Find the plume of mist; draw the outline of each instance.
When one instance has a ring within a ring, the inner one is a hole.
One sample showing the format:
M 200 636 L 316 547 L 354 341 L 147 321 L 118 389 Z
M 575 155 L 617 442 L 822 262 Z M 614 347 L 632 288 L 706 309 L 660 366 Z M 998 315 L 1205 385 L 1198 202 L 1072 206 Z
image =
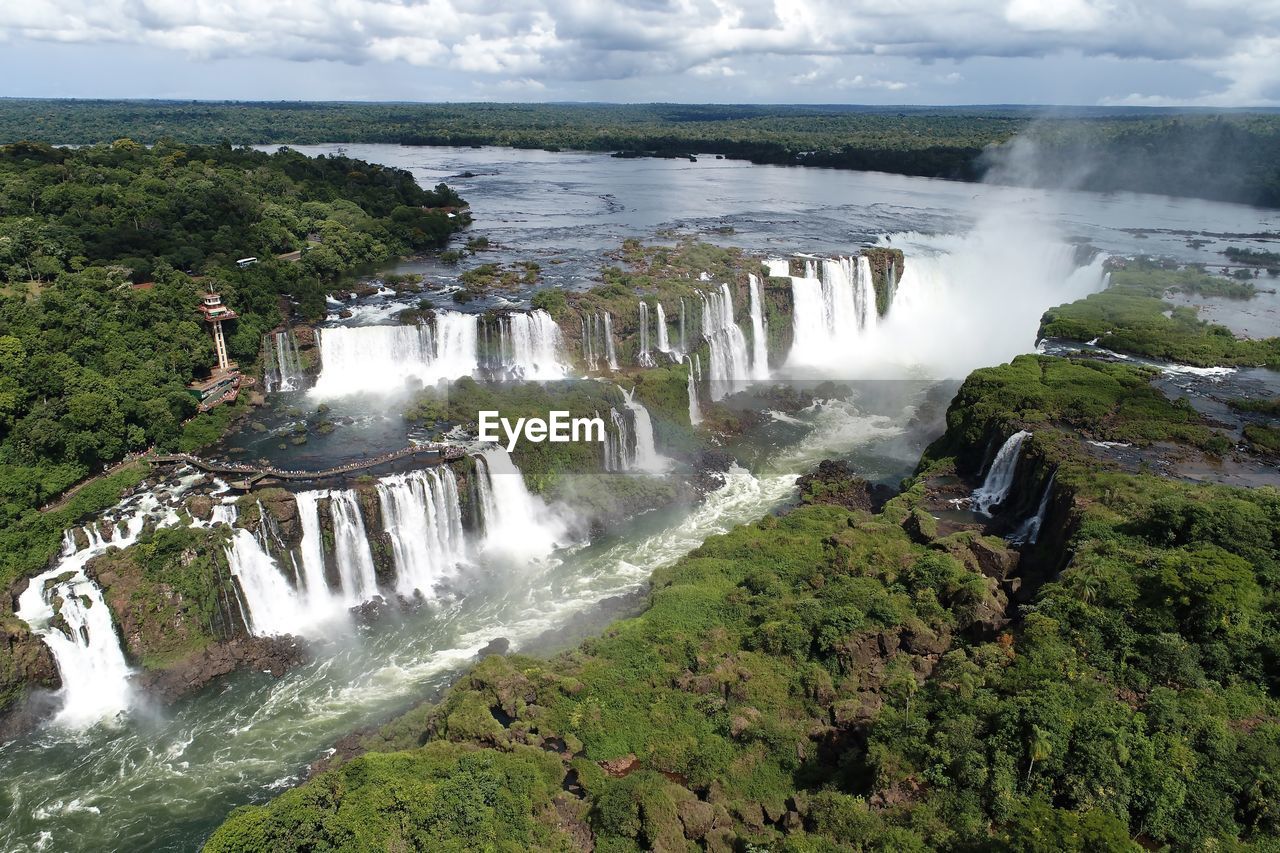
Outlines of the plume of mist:
M 1008 142 L 988 147 L 978 159 L 985 183 L 1054 189 L 1163 194 L 1270 206 L 1280 204 L 1280 168 L 1273 153 L 1280 144 L 1280 123 L 1251 123 L 1248 115 L 1211 115 L 1158 113 L 1137 117 L 1100 119 L 1046 115 L 1035 120 Z

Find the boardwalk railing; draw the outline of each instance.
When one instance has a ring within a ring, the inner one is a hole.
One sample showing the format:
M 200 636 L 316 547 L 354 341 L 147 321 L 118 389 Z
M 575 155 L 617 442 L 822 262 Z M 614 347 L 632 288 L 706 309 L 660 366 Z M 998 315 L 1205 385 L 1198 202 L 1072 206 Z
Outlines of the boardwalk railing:
M 438 444 L 429 444 L 410 447 L 319 471 L 284 469 L 275 467 L 209 460 L 190 454 L 182 453 L 157 455 L 151 460 L 158 464 L 188 464 L 208 473 L 230 475 L 243 475 L 249 485 L 261 479 L 272 478 L 283 480 L 313 480 L 340 476 L 417 456 L 434 457 L 433 464 L 442 464 L 463 458 L 466 454 L 465 449 L 456 445 Z

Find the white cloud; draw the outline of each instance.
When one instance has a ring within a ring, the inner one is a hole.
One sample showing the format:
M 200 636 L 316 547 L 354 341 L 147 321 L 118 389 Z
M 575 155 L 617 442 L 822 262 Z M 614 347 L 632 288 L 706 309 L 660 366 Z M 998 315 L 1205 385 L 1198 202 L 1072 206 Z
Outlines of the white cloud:
M 869 78 L 860 74 L 850 78 L 840 78 L 834 84 L 841 89 L 883 89 L 889 91 L 900 91 L 908 88 L 910 84 L 900 81 Z
M 1237 105 L 1277 101 L 1280 4 L 1272 0 L 1004 0 L 699 0 L 213 0 L 13 0 L 0 21 L 0 41 L 95 43 L 172 49 L 199 60 L 235 57 L 266 57 L 298 61 L 325 60 L 355 64 L 404 62 L 418 67 L 549 85 L 692 73 L 707 80 L 734 77 L 755 81 L 764 59 L 790 64 L 766 80 L 800 86 L 897 91 L 927 83 L 949 87 L 964 78 L 923 70 L 931 61 L 1066 55 L 1169 62 L 1217 83 L 1201 92 L 1153 91 L 1127 95 L 1122 87 L 1109 98 L 1119 103 L 1194 103 Z M 887 74 L 879 68 L 886 60 L 898 61 Z

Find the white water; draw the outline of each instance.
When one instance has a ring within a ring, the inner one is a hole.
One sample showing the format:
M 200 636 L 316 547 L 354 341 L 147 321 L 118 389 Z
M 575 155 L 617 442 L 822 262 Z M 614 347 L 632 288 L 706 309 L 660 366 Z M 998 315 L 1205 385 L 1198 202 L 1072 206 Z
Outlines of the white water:
M 709 371 L 711 400 L 717 401 L 744 388 L 751 375 L 750 361 L 744 335 L 734 320 L 732 297 L 728 284 L 722 284 L 719 290 L 702 296 L 702 325 L 704 338 L 709 342 L 710 360 Z
M 688 409 L 690 422 L 692 426 L 696 426 L 702 422 L 702 416 L 700 407 L 695 379 L 695 373 L 693 359 L 686 358 L 685 360 L 688 366 L 687 381 Z
M 305 379 L 295 341 L 291 332 L 286 329 L 264 337 L 265 360 L 264 383 L 266 393 L 279 392 L 288 392 L 301 390 L 305 383 Z
M 97 584 L 84 573 L 88 562 L 113 547 L 124 548 L 134 543 L 149 519 L 161 527 L 175 524 L 179 517 L 170 509 L 161 509 L 154 495 L 144 495 L 121 523 L 113 523 L 112 537 L 106 539 L 93 524 L 82 528 L 88 542 L 78 550 L 72 530 L 65 533 L 62 554 L 54 567 L 32 578 L 18 599 L 15 614 L 48 646 L 54 657 L 63 685 L 59 695 L 61 706 L 53 721 L 63 727 L 82 728 L 125 712 L 131 706 L 132 694 L 128 679 L 131 671 L 125 659 L 109 609 Z M 70 635 L 51 623 L 60 612 Z M 45 587 L 52 579 L 67 575 L 65 579 Z
M 865 333 L 873 333 L 878 323 L 879 317 L 875 292 L 869 260 L 865 255 L 859 255 L 856 260 L 856 268 L 854 296 L 859 328 Z
M 760 280 L 753 274 L 749 274 L 750 314 L 752 326 L 752 378 L 759 380 L 768 380 L 769 372 L 766 325 L 763 316 L 763 305 Z
M 1010 541 L 1020 544 L 1035 544 L 1047 513 L 1049 503 L 1056 478 L 1056 468 L 1052 473 L 1046 484 L 1034 515 L 1024 520 L 1013 534 L 1008 537 Z
M 320 399 L 362 393 L 383 393 L 402 389 L 410 379 L 429 385 L 445 380 L 474 375 L 477 371 L 477 316 L 439 310 L 429 324 L 406 326 L 375 325 L 316 329 L 321 361 L 321 371 L 311 393 Z
M 881 318 L 876 311 L 868 264 L 846 260 L 807 261 L 804 275 L 791 277 L 793 297 L 793 344 L 781 373 L 794 378 L 841 378 L 962 377 L 978 367 L 1001 363 L 1033 348 L 1041 314 L 1049 307 L 1080 298 L 1102 288 L 1104 255 L 1083 266 L 1076 265 L 1074 248 L 1031 220 L 997 217 L 988 218 L 966 235 L 924 235 L 910 232 L 891 235 L 889 244 L 907 252 L 903 270 L 896 270 L 889 311 Z M 784 261 L 769 261 L 770 274 L 780 274 L 787 268 Z
M 820 266 L 814 261 L 806 261 L 804 276 L 792 277 L 793 311 L 793 345 L 786 362 L 790 370 L 820 369 L 842 363 L 842 359 L 853 360 L 857 342 L 873 332 L 876 325 L 875 297 L 871 281 L 869 262 L 860 255 L 856 260 L 849 258 L 823 259 Z
M 476 315 L 450 311 L 436 311 L 429 323 L 411 326 L 379 325 L 330 327 L 316 330 L 322 367 L 311 394 L 321 399 L 363 393 L 386 393 L 404 388 L 407 381 L 415 381 L 426 385 L 481 374 L 479 321 Z M 513 312 L 499 318 L 497 354 L 485 367 L 496 378 L 544 381 L 563 378 L 568 370 L 562 360 L 563 340 L 560 328 L 547 312 L 540 310 Z
M 653 367 L 654 363 L 649 346 L 649 308 L 647 303 L 639 301 L 639 346 L 636 359 L 638 365 L 645 367 Z
M 990 514 L 991 509 L 1004 501 L 1007 497 L 1012 486 L 1023 443 L 1032 433 L 1023 430 L 1012 434 L 1000 447 L 981 486 L 971 494 L 971 504 L 974 510 L 986 514 Z
M 651 417 L 646 408 L 638 401 L 634 399 L 634 389 L 629 392 L 619 387 L 624 399 L 624 405 L 632 413 L 634 425 L 634 450 L 629 467 L 650 474 L 659 474 L 664 472 L 672 465 L 672 460 L 662 455 L 657 451 Z
M 891 245 L 906 250 L 905 268 L 899 271 L 893 305 L 874 335 L 858 339 L 846 354 L 856 365 L 856 376 L 895 376 L 907 372 L 915 375 L 960 378 L 979 367 L 1002 363 L 1033 348 L 1041 314 L 1049 307 L 1078 299 L 1104 287 L 1104 255 L 1081 267 L 1076 262 L 1074 248 L 1032 222 L 996 217 L 983 222 L 970 234 L 924 236 L 912 233 L 893 235 Z
M 330 491 L 330 510 L 333 526 L 335 559 L 348 605 L 353 606 L 372 599 L 378 594 L 376 574 L 368 536 L 355 492 L 348 490 Z
M 530 493 L 520 472 L 505 449 L 495 446 L 482 451 L 477 457 L 476 477 L 485 533 L 481 551 L 488 555 L 496 555 L 524 564 L 547 557 L 559 545 L 565 544 L 567 528 L 563 520 L 539 498 Z
M 667 326 L 664 308 L 659 301 L 656 305 L 656 319 L 657 339 L 656 348 L 663 353 L 670 353 L 672 350 L 669 340 L 669 334 Z
M 333 592 L 328 585 L 325 564 L 323 536 L 319 516 L 319 501 L 328 494 L 321 491 L 308 491 L 295 494 L 302 534 L 300 548 L 302 576 L 308 608 L 317 624 L 346 612 L 346 608 L 341 594 Z
M 565 377 L 567 369 L 561 358 L 563 339 L 560 329 L 548 312 L 540 308 L 529 312 L 512 312 L 500 318 L 500 361 L 499 370 L 503 378 L 540 381 L 557 380 Z
M 306 605 L 306 601 L 282 573 L 259 539 L 246 529 L 235 528 L 227 551 L 228 564 L 243 596 L 245 615 L 250 632 L 257 636 L 310 633 L 316 621 L 315 616 Z
M 456 477 L 448 465 L 383 478 L 377 486 L 385 531 L 391 540 L 397 575 L 396 592 L 411 599 L 417 591 L 429 598 L 438 582 L 454 572 L 464 556 L 465 545 Z
M 612 430 L 606 428 L 605 439 L 603 446 L 603 463 L 605 471 L 611 472 L 628 470 L 633 453 L 634 439 L 629 420 L 615 408 L 611 406 L 609 413 Z
M 581 320 L 581 340 L 583 361 L 588 371 L 595 371 L 598 367 L 598 359 L 593 344 L 594 326 L 595 316 L 583 316 Z
M 604 333 L 606 350 L 607 366 L 611 371 L 615 371 L 619 369 L 612 327 L 612 320 L 611 315 L 607 312 L 603 312 L 604 324 Z

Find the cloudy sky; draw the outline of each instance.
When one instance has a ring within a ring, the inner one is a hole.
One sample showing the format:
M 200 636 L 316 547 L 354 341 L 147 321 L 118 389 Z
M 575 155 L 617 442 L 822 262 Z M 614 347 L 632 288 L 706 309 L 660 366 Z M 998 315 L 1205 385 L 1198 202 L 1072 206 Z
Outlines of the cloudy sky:
M 0 0 L 0 96 L 381 100 L 553 100 L 820 103 L 1014 103 L 1239 106 L 1280 106 L 1280 0 L 330 0 Z

